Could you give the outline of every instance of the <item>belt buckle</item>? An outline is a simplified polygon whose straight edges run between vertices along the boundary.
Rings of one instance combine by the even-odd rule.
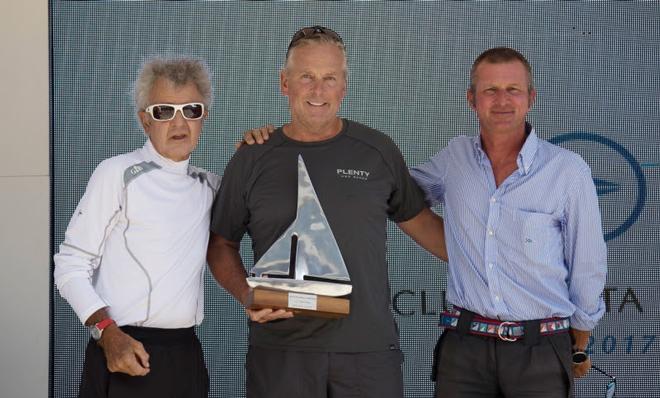
[[[513,337],[503,335],[503,333],[506,327],[516,325],[516,322],[504,321],[499,324],[497,330],[497,335],[501,340],[509,342],[514,342],[518,340],[518,337],[513,336]],[[510,327],[508,330],[511,331]]]

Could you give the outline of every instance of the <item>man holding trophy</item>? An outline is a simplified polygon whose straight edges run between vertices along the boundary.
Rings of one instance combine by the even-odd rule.
[[[245,306],[250,319],[250,343],[247,360],[247,397],[403,397],[401,355],[396,326],[390,310],[390,296],[386,258],[386,224],[388,217],[423,247],[439,257],[446,259],[442,220],[427,208],[422,193],[410,176],[402,156],[390,138],[375,130],[337,115],[347,87],[347,62],[344,44],[338,33],[324,27],[315,26],[301,29],[292,38],[280,76],[280,90],[289,100],[291,121],[275,131],[264,145],[242,146],[227,165],[220,192],[214,204],[208,255],[210,269],[217,281]],[[239,252],[240,241],[247,231],[250,235],[256,263],[248,279]]]

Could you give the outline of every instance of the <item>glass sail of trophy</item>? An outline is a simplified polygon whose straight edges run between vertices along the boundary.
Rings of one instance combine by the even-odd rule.
[[[337,243],[319,201],[302,157],[298,155],[298,185],[296,218],[284,233],[267,251],[252,268],[247,281],[254,291],[250,301],[249,308],[283,308],[307,315],[338,317],[347,315],[349,310],[349,300],[341,297],[351,293],[352,287],[347,269]]]

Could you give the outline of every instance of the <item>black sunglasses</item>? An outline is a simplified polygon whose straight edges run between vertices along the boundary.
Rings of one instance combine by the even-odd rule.
[[[292,47],[294,47],[297,42],[304,38],[308,38],[317,35],[325,35],[338,42],[343,45],[344,43],[341,37],[334,30],[318,25],[302,28],[293,35],[291,40],[287,49],[287,58]]]
[[[599,372],[609,378],[610,380],[606,386],[606,389],[605,398],[613,398],[615,397],[616,389],[616,378],[592,364],[591,368]]]

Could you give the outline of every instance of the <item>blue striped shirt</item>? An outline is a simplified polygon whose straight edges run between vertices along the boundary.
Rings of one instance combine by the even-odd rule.
[[[579,155],[542,140],[531,130],[517,158],[518,169],[497,187],[490,161],[482,148],[479,137],[458,136],[427,162],[411,170],[412,175],[433,204],[444,204],[444,222],[449,261],[447,299],[451,303],[487,317],[513,321],[540,319],[552,317],[570,317],[572,327],[581,330],[591,330],[602,316],[605,308],[602,296],[606,273],[606,252],[596,191],[589,167]]]

